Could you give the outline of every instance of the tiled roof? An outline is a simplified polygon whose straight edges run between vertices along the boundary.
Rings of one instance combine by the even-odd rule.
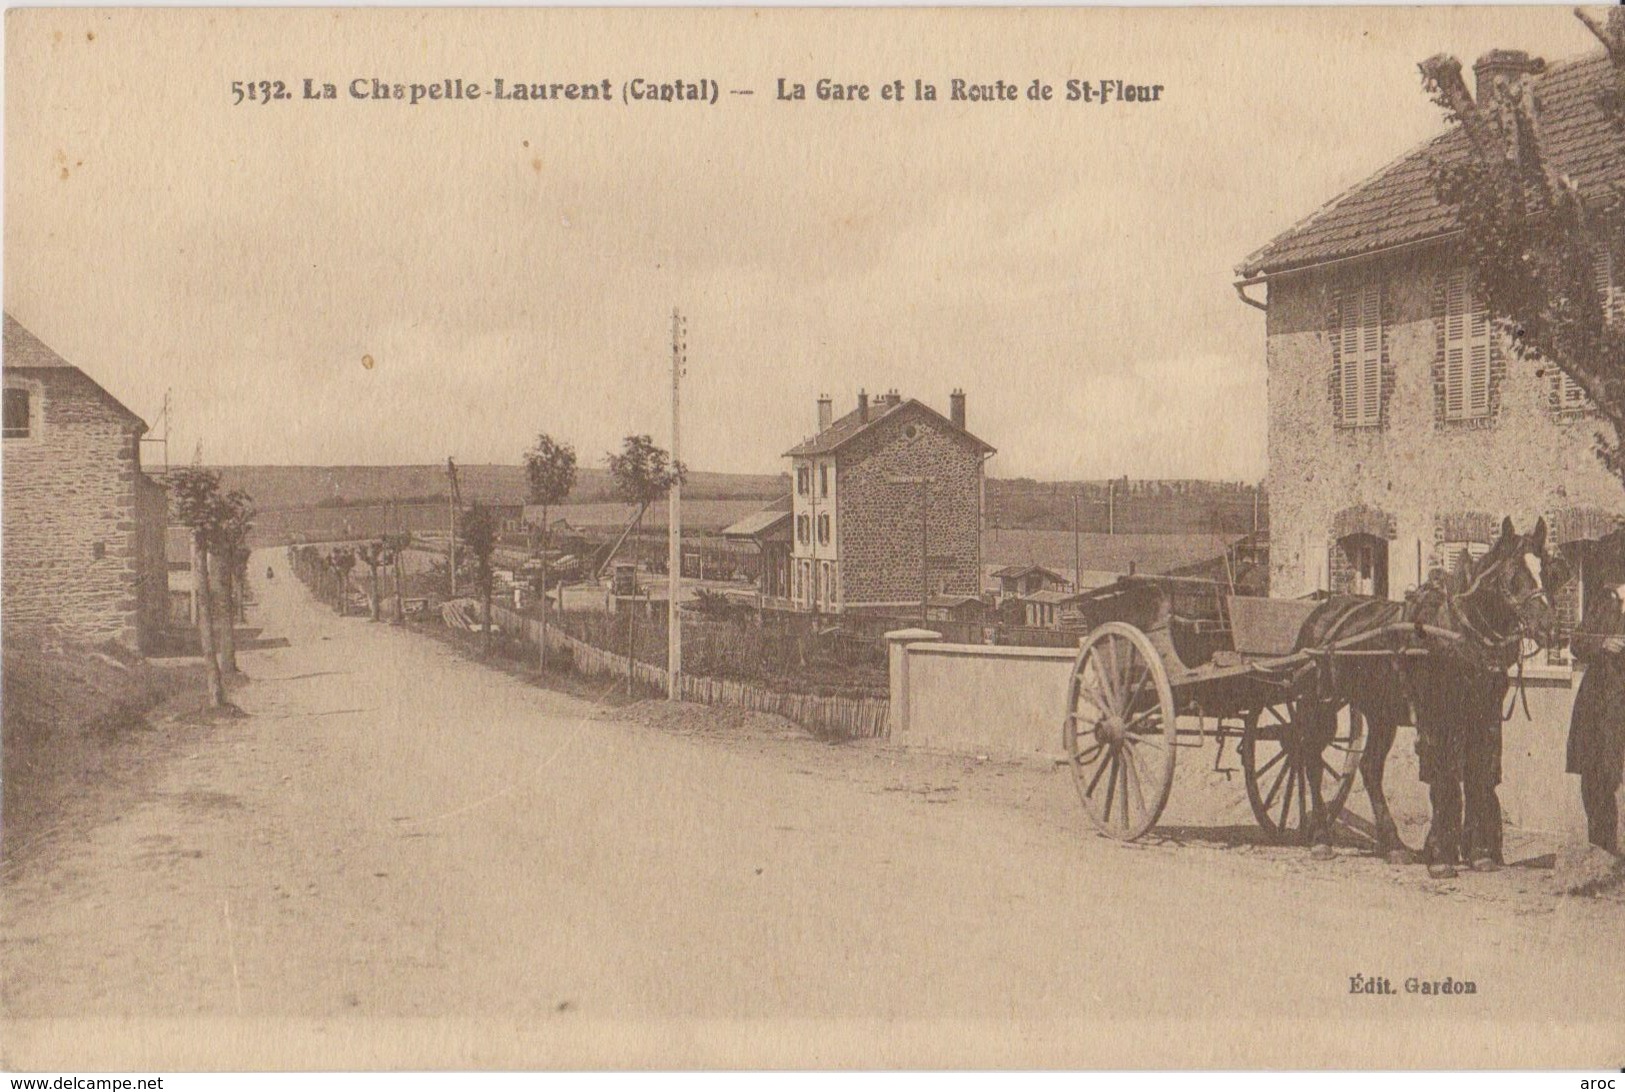
[[[69,363],[6,312],[3,329],[4,365],[11,368],[73,368]]]
[[[1065,579],[1062,575],[1050,569],[1037,565],[1012,565],[997,570],[990,575],[996,578],[1018,578],[1033,573],[1039,573],[1058,580]]]
[[[7,369],[53,369],[75,372],[81,379],[74,381],[87,384],[95,395],[116,412],[138,426],[144,433],[148,427],[142,419],[98,384],[80,369],[68,362],[6,312],[3,322],[3,366]]]
[[[941,423],[957,431],[985,452],[996,450],[916,399],[904,399],[892,405],[880,399],[872,402],[867,407],[867,422],[862,419],[863,410],[857,408],[833,422],[830,427],[785,453],[786,457],[809,456],[828,454],[907,408],[916,407],[935,418]]]
[[[771,529],[779,523],[789,521],[791,514],[788,510],[769,509],[749,515],[722,530],[721,534],[725,537],[755,537]]]
[[[1437,200],[1432,179],[1433,164],[1464,160],[1468,153],[1465,135],[1454,126],[1339,196],[1247,258],[1236,269],[1243,277],[1265,276],[1313,263],[1346,258],[1443,236],[1455,228],[1454,212]],[[1573,178],[1584,194],[1625,179],[1625,146],[1598,105],[1598,95],[1611,83],[1610,62],[1600,53],[1551,65],[1536,81],[1544,142],[1556,170]]]

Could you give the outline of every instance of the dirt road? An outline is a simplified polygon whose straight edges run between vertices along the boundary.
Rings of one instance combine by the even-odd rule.
[[[1461,896],[1472,881],[1512,890],[1508,875],[1466,878],[1444,892],[1367,860],[1316,868],[1304,859],[1167,845],[1125,847],[1089,836],[1061,773],[1013,771],[1020,792],[932,790],[946,761],[886,749],[672,733],[489,669],[424,636],[333,614],[310,599],[273,551],[256,558],[250,572],[275,564],[255,621],[290,645],[241,655],[248,680],[234,696],[249,716],[193,733],[109,819],[4,890],[4,1060],[10,1069],[718,1064],[1375,1065],[1609,1065],[1625,1064],[1625,916],[1616,902]],[[1473,981],[1473,996],[1405,994],[1406,979]],[[1353,974],[1390,978],[1395,996],[1350,995]]]

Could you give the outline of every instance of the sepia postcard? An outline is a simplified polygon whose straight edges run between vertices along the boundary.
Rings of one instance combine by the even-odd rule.
[[[1625,669],[1625,8],[1324,8],[1308,9],[11,9],[5,18],[2,852],[0,856],[0,1067],[16,1071],[938,1068],[1554,1069],[1615,1073],[1625,1064],[1625,865],[1620,858]]]

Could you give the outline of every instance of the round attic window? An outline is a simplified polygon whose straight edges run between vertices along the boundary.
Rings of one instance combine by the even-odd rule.
[[[913,424],[905,426],[904,435],[910,440],[915,439],[918,435],[918,427]]]

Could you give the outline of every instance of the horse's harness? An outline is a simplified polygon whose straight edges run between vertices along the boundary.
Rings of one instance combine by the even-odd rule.
[[[1554,609],[1551,600],[1542,583],[1537,581],[1533,588],[1517,596],[1508,596],[1516,628],[1506,634],[1498,633],[1481,622],[1475,622],[1469,608],[1474,597],[1487,588],[1486,580],[1506,563],[1503,559],[1479,572],[1464,591],[1457,593],[1436,583],[1432,590],[1443,597],[1452,621],[1495,662],[1495,654],[1512,650],[1516,671],[1514,685],[1500,716],[1503,722],[1510,720],[1520,701],[1527,719],[1532,719],[1528,704],[1525,684],[1524,665],[1528,657],[1523,652],[1524,642],[1537,639],[1529,631],[1525,618],[1525,608],[1535,602],[1540,602],[1549,610]],[[1401,668],[1401,678],[1406,676]]]

